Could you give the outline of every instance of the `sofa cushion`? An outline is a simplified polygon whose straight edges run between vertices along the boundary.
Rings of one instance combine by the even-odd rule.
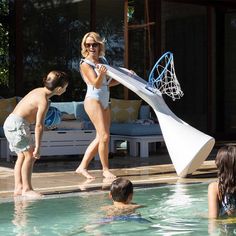
[[[0,99],[0,125],[3,125],[5,120],[9,114],[13,111],[16,105],[16,97],[11,97],[13,98],[4,99]]]
[[[67,120],[65,121],[61,121],[60,124],[57,125],[57,129],[64,130],[79,130],[84,129],[84,122],[81,122],[77,120]]]
[[[162,133],[159,124],[151,124],[145,125],[147,124],[131,123],[118,123],[114,122],[111,124],[110,133],[112,134],[121,135],[140,136],[159,135],[163,134]]]
[[[83,101],[73,101],[71,102],[53,102],[49,105],[58,108],[62,113],[71,114],[69,115],[74,114],[75,118],[82,121],[83,120],[89,121],[89,118],[87,114],[84,109]]]
[[[3,126],[0,126],[0,138],[1,138],[5,137],[4,130],[3,131]]]
[[[69,114],[65,112],[62,112],[61,115],[61,120],[63,121],[67,121],[76,120],[76,118],[74,114]]]
[[[90,121],[90,120],[84,108],[84,102],[74,102],[75,109],[75,113],[76,119],[78,119],[82,121]]]
[[[75,111],[73,102],[51,102],[50,106],[55,107],[61,111],[62,113],[73,114],[74,114],[74,110]]]
[[[111,118],[112,122],[131,122],[137,119],[138,118],[139,110],[142,100],[127,100],[117,99],[111,98]]]
[[[150,106],[148,105],[141,105],[139,112],[139,119],[150,119]]]

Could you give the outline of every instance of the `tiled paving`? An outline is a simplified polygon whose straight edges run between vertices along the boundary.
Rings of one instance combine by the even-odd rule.
[[[124,152],[120,152],[109,159],[110,165],[112,172],[118,176],[128,178],[133,182],[134,186],[147,186],[184,183],[209,182],[216,178],[216,170],[214,160],[216,152],[215,148],[205,162],[192,175],[185,178],[179,178],[176,174],[167,151],[165,147],[160,147],[156,153],[151,154],[149,158],[136,158],[127,156]],[[35,190],[45,194],[65,193],[69,192],[82,191],[105,190],[109,188],[111,182],[102,177],[101,166],[99,161],[92,161],[89,167],[90,173],[96,176],[96,180],[87,180],[80,175],[74,173],[74,171],[80,162],[81,156],[66,156],[62,157],[42,157],[41,160],[35,163],[32,180],[33,184]],[[14,179],[13,175],[14,159],[10,163],[0,158],[0,200],[12,199],[13,193]]]

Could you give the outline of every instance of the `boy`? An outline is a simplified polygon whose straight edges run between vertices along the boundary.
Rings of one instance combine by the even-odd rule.
[[[113,205],[109,206],[105,206],[101,208],[101,210],[106,211],[106,217],[104,217],[100,219],[92,224],[85,226],[84,230],[89,233],[93,233],[96,232],[96,235],[101,234],[99,231],[95,231],[96,228],[100,225],[106,224],[115,221],[135,221],[141,223],[150,223],[150,221],[146,219],[142,218],[143,217],[139,214],[135,214],[135,209],[139,208],[144,206],[135,204],[131,202],[133,195],[133,186],[132,182],[127,179],[123,178],[116,178],[112,183],[110,189],[109,196],[113,201]]]
[[[142,206],[131,202],[132,201],[133,193],[133,186],[132,182],[127,179],[123,178],[118,178],[112,182],[110,189],[109,197],[113,200],[113,205],[111,206],[106,206],[102,208],[102,210],[106,210],[108,216],[114,216],[125,215],[133,213],[135,209],[140,207]]]
[[[40,158],[40,145],[44,128],[44,121],[49,105],[49,98],[55,95],[61,95],[65,92],[68,85],[68,77],[66,73],[59,71],[51,71],[43,80],[44,87],[37,88],[29,92],[26,96],[22,98],[13,111],[6,119],[3,126],[5,135],[9,143],[10,150],[16,152],[17,158],[14,169],[15,186],[14,191],[14,196],[22,195],[26,197],[37,198],[42,196],[41,194],[34,191],[32,187],[31,180],[33,165],[36,160]],[[33,144],[29,125],[35,123],[35,142]]]

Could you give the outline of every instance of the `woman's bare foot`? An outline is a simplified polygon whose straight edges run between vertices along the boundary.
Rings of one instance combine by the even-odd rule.
[[[96,180],[94,179],[96,178],[90,179],[92,178],[88,179],[87,179],[79,185],[80,190],[83,191],[87,189],[88,184]]]
[[[14,191],[14,197],[22,195],[22,188],[20,187],[21,188],[16,188]]]
[[[95,177],[89,174],[87,170],[88,169],[77,168],[75,172],[79,174],[81,174],[88,179],[95,179]]]
[[[33,198],[34,199],[41,198],[44,196],[42,194],[38,193],[33,190],[29,190],[29,191],[22,192],[22,196],[25,197],[32,199]]]
[[[104,170],[103,172],[103,176],[108,179],[114,179],[117,177],[108,170]]]
[[[102,190],[109,190],[112,182],[114,181],[114,178],[112,179],[107,178],[103,178]]]

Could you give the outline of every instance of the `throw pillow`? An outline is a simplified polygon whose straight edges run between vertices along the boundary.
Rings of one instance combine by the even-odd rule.
[[[150,106],[148,105],[143,105],[140,107],[140,111],[139,115],[140,115],[139,119],[150,119]]]
[[[50,106],[47,112],[44,123],[46,127],[50,129],[50,128],[55,129],[55,128],[59,123],[60,125],[61,119],[61,112],[58,108],[51,106]]]
[[[16,105],[16,98],[14,97],[6,99],[0,99],[0,125],[3,125],[5,120],[9,114],[13,111]]]
[[[111,120],[114,122],[131,122],[137,119],[138,117],[139,111],[141,104],[142,100],[129,100],[115,99],[111,98]]]

